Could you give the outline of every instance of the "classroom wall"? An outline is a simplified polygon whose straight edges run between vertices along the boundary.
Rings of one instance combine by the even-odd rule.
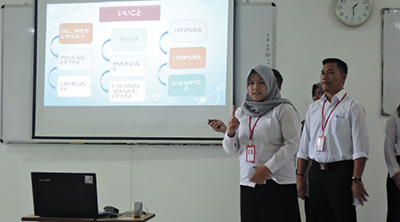
[[[87,145],[17,144],[0,144],[0,209],[1,221],[16,222],[23,216],[33,213],[30,172],[35,171],[63,171],[96,172],[98,179],[99,208],[110,204],[124,211],[129,210],[133,201],[142,201],[148,210],[158,215],[150,221],[174,222],[179,221],[199,222],[204,221],[239,221],[239,169],[237,155],[229,156],[223,152],[221,146],[157,146]],[[340,57],[349,64],[349,72],[345,87],[348,93],[363,104],[367,113],[367,121],[370,139],[370,157],[363,176],[364,184],[370,196],[365,206],[357,207],[359,221],[368,222],[384,221],[386,216],[386,193],[385,189],[386,171],[383,153],[384,130],[387,117],[381,116],[381,8],[400,8],[400,0],[374,0],[372,17],[362,27],[350,28],[337,21],[333,12],[333,0],[276,0],[277,10],[277,22],[276,67],[284,77],[282,95],[293,102],[303,119],[311,100],[311,85],[319,80],[322,59],[329,57]],[[32,4],[34,0],[0,0],[0,4]]]

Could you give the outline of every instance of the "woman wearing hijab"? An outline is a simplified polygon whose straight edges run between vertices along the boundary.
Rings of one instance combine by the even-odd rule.
[[[391,114],[389,119],[388,119],[385,132],[384,151],[386,163],[388,170],[388,174],[386,186],[387,190],[387,202],[388,206],[387,215],[387,222],[395,222],[400,221],[400,104],[395,111]]]
[[[223,148],[229,154],[239,153],[240,167],[240,206],[242,222],[281,221],[289,222],[300,221],[300,216],[297,197],[295,167],[295,156],[298,149],[300,137],[300,122],[298,114],[293,105],[286,99],[281,98],[272,70],[268,66],[258,65],[250,69],[247,78],[247,92],[244,103],[237,110],[232,113],[223,142]]]
[[[324,93],[324,91],[320,82],[313,84],[312,89],[312,95],[313,101],[315,101],[321,98]]]

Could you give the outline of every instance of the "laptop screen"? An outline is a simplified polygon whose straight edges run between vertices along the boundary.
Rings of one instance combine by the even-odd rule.
[[[93,173],[72,173],[38,172],[32,172],[31,174],[33,195],[34,211],[35,216],[46,217],[58,217],[81,218],[97,218],[98,214],[97,189],[96,186],[96,175]]]

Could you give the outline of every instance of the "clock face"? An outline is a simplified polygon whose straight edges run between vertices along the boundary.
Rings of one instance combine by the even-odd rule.
[[[372,7],[372,0],[335,0],[334,6],[334,10],[338,19],[344,23],[348,25],[355,26],[363,24],[369,17],[371,13]]]

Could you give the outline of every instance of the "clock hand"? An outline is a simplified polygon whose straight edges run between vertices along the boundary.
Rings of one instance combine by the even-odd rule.
[[[349,13],[352,12],[354,18],[355,14],[355,9],[354,11],[355,7],[360,3],[356,3],[347,14],[351,14]]]
[[[360,3],[356,3],[352,8],[353,13],[353,17],[355,17],[355,7]]]

